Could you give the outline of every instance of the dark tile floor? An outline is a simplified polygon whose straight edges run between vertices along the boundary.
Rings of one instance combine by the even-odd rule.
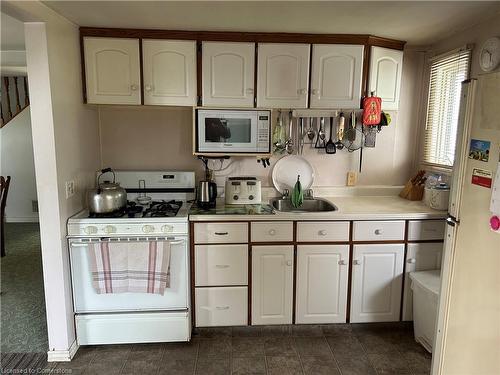
[[[49,364],[54,373],[79,374],[131,374],[180,375],[191,374],[217,375],[232,374],[307,375],[422,375],[430,373],[431,355],[413,340],[412,324],[398,323],[385,324],[352,324],[292,326],[241,327],[210,329],[199,329],[193,336],[193,340],[189,343],[148,344],[136,345],[118,345],[80,348],[75,358],[69,363]]]

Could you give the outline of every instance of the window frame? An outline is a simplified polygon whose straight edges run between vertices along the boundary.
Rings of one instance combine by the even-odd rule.
[[[448,58],[455,54],[463,53],[465,52],[469,54],[468,59],[466,75],[463,81],[470,79],[471,74],[471,70],[473,50],[473,45],[467,44],[467,45],[439,54],[426,58],[425,73],[423,76],[424,82],[423,81],[422,99],[423,105],[421,106],[422,110],[420,115],[421,121],[420,134],[419,163],[421,168],[429,171],[436,172],[447,175],[451,175],[454,162],[451,166],[449,165],[429,162],[424,159],[425,155],[426,138],[427,134],[427,123],[431,92],[431,78],[432,65],[437,61]]]

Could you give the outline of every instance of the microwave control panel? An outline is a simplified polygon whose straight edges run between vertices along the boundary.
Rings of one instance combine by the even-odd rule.
[[[271,142],[271,133],[270,129],[271,119],[271,111],[258,111],[258,118],[257,141],[257,151],[260,152],[266,153],[270,152]]]

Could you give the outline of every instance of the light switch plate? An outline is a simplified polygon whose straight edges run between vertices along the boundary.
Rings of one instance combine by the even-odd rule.
[[[66,199],[68,199],[72,197],[75,193],[75,184],[74,180],[69,180],[71,181],[67,181],[65,185],[66,195]]]

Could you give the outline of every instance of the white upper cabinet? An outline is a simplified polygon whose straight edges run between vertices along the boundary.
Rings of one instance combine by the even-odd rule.
[[[251,107],[254,107],[254,79],[255,57],[255,43],[213,42],[203,42],[202,49],[202,100],[203,106]]]
[[[252,314],[252,325],[278,324],[292,324],[293,275],[293,246],[288,245],[286,246],[252,246],[252,302],[251,306]]]
[[[169,105],[192,106],[196,106],[196,41],[150,40],[143,40],[143,68],[144,90],[144,104],[149,105]]]
[[[430,270],[440,269],[444,243],[440,242],[434,243],[409,243],[407,249],[404,286],[403,311],[403,321],[413,320],[413,294],[411,288],[411,280],[409,276],[411,272]]]
[[[382,98],[382,109],[387,110],[398,110],[399,103],[403,57],[403,51],[373,46],[371,50],[370,72],[369,79],[369,90],[374,91],[377,96]]]
[[[403,265],[404,261],[404,244],[370,244],[368,245],[354,245],[353,255],[352,278],[351,306],[350,323],[394,321],[398,321],[400,315]]]
[[[310,108],[360,108],[363,62],[363,56],[364,46],[360,45],[328,45],[319,44],[313,45],[311,81],[311,95]]]
[[[140,60],[139,55],[139,39],[114,38],[84,37],[84,49],[86,84],[87,102],[94,104],[141,104]]]
[[[346,323],[347,292],[349,261],[349,245],[298,245],[297,250],[297,268],[296,297],[297,301],[296,312],[296,323],[300,324],[317,323]]]
[[[309,67],[310,49],[310,44],[263,43],[258,45],[258,67],[257,90],[257,106],[271,108],[307,108],[308,100]]]

